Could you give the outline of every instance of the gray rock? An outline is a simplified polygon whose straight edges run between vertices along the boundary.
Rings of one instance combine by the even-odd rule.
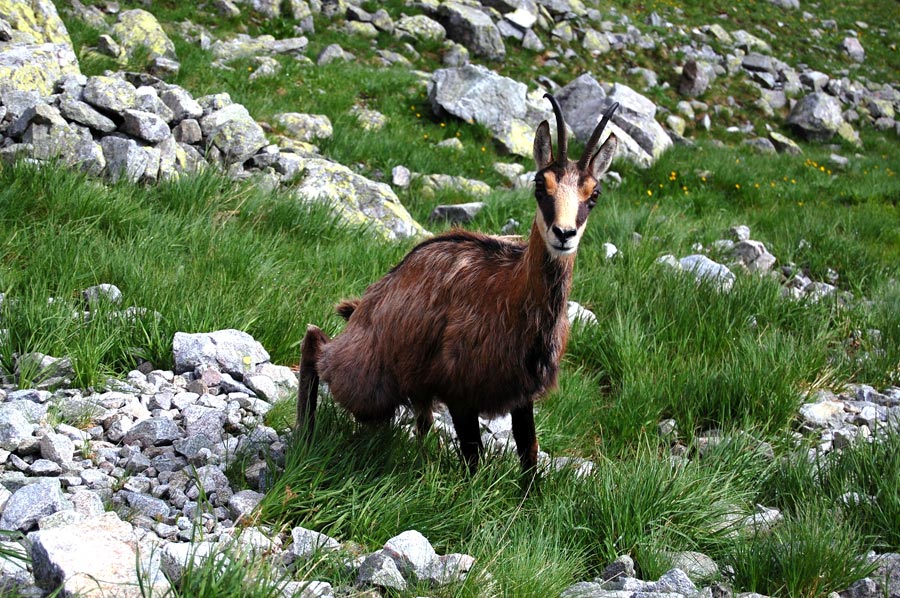
[[[27,532],[37,525],[38,520],[61,510],[72,507],[63,496],[60,483],[57,479],[47,478],[35,483],[26,485],[14,492],[7,502],[0,519],[0,529]]]
[[[107,283],[101,283],[82,290],[82,298],[87,305],[89,309],[94,309],[100,305],[106,304],[120,306],[122,299],[122,295],[121,291],[117,286]]]
[[[846,416],[844,408],[844,404],[840,401],[828,399],[813,403],[806,403],[800,407],[799,413],[805,425],[816,428],[838,428],[844,423]]]
[[[466,554],[454,553],[442,556],[439,556],[429,569],[425,577],[420,579],[429,583],[435,587],[439,587],[460,582],[464,580],[476,561],[472,556]]]
[[[832,96],[824,93],[818,92],[803,97],[792,109],[787,121],[797,132],[807,139],[815,141],[828,141],[833,137],[844,122],[842,116],[840,102]]]
[[[641,165],[649,165],[666,149],[672,145],[672,140],[655,119],[656,107],[649,99],[626,86],[618,83],[614,84],[608,94],[590,74],[584,74],[557,91],[555,95],[565,113],[567,123],[580,141],[586,142],[606,109],[614,102],[620,102],[620,107],[610,121],[609,130],[619,138],[619,153]]]
[[[736,243],[733,250],[735,255],[750,271],[759,272],[769,272],[776,261],[776,257],[769,253],[765,246],[762,242],[750,240],[745,240]]]
[[[505,47],[501,34],[489,16],[477,8],[465,4],[461,2],[447,1],[440,4],[437,14],[438,19],[446,30],[449,38],[461,44],[478,56],[491,60],[499,61],[505,58]]]
[[[298,558],[305,559],[309,558],[317,552],[322,551],[335,550],[340,548],[340,543],[333,538],[315,531],[300,527],[292,528],[291,534],[293,542],[290,548],[292,554]]]
[[[123,587],[138,588],[138,574],[147,575],[142,586],[154,593],[164,593],[169,587],[152,563],[150,551],[141,551],[139,559],[130,524],[121,521],[115,513],[105,513],[94,518],[74,524],[38,531],[28,537],[32,541],[31,553],[35,579],[39,587],[49,591],[62,587],[64,595],[86,595],[98,591],[102,594],[120,592]]]
[[[128,109],[123,112],[123,123],[120,129],[124,132],[140,139],[152,143],[156,143],[165,139],[171,135],[170,128],[164,120],[155,114],[140,110]]]
[[[800,83],[807,89],[813,92],[818,92],[823,90],[827,84],[830,78],[827,74],[818,71],[808,70],[799,74]]]
[[[598,321],[595,314],[575,301],[569,301],[567,308],[567,316],[570,323],[574,323],[578,321],[585,325],[596,325]]]
[[[157,521],[166,519],[169,516],[170,508],[166,501],[146,494],[123,490],[116,495],[122,497],[129,508],[132,514],[136,513]]]
[[[779,153],[785,153],[791,155],[799,155],[803,153],[801,148],[794,141],[782,134],[775,131],[771,131],[768,136]]]
[[[408,530],[388,540],[383,547],[382,553],[391,558],[396,562],[398,570],[406,576],[414,575],[416,579],[426,579],[438,560],[437,554],[431,544],[420,532],[413,530]]]
[[[371,555],[365,559],[359,569],[357,577],[357,586],[372,586],[392,590],[404,591],[407,587],[406,581],[401,574],[393,558],[379,552]]]
[[[333,133],[333,128],[329,118],[325,115],[290,112],[291,113],[280,113],[273,116],[274,121],[283,128],[288,136],[299,141],[311,142],[317,139],[328,139],[332,137]]]
[[[712,260],[704,255],[694,254],[682,258],[678,261],[683,269],[694,274],[698,281],[704,280],[713,283],[718,290],[726,292],[730,290],[734,283],[735,276],[727,267]]]
[[[113,182],[123,178],[132,182],[137,182],[144,176],[151,164],[151,155],[134,140],[120,137],[108,136],[101,139],[100,144],[105,161],[107,174]]]
[[[200,438],[206,438],[208,442],[216,442],[221,440],[224,436],[225,413],[220,409],[207,407],[200,405],[189,405],[182,411],[183,423],[186,433],[186,441],[195,447]],[[184,445],[179,445],[178,451],[186,451]],[[185,453],[189,458],[191,454]]]
[[[28,468],[29,474],[36,477],[51,476],[56,476],[62,473],[62,468],[58,463],[42,458],[34,461]]]
[[[115,123],[110,119],[100,113],[85,102],[80,101],[69,98],[65,98],[60,101],[60,112],[66,118],[88,127],[94,130],[104,133],[110,133],[116,129]]]
[[[235,522],[239,522],[250,516],[265,496],[258,492],[251,490],[243,490],[234,494],[228,502],[228,506],[231,517]]]
[[[60,465],[66,466],[71,463],[74,455],[75,446],[71,439],[61,434],[51,432],[44,435],[40,441],[40,449],[42,457]]]
[[[355,56],[351,53],[345,50],[338,44],[330,44],[320,52],[316,59],[316,65],[321,66],[326,65],[338,61],[351,61],[355,59]]]
[[[214,542],[194,542],[180,543],[174,542],[165,544],[160,555],[160,568],[176,585],[181,579],[187,566],[200,567],[205,560],[211,558],[226,558]]]
[[[620,592],[604,589],[603,584],[592,582],[579,582],[568,587],[560,594],[560,598],[631,598],[633,592]]]
[[[56,107],[44,103],[40,103],[26,109],[21,116],[11,122],[6,132],[7,135],[14,138],[20,138],[25,132],[31,124],[51,125],[64,126],[67,124]]]
[[[14,451],[22,441],[32,436],[33,428],[21,410],[10,406],[10,403],[0,404],[0,449],[10,451]]]
[[[196,476],[191,485],[186,493],[188,498],[195,499],[199,497],[201,490],[208,497],[215,493],[215,506],[222,506],[227,505],[233,494],[227,478],[222,470],[213,465],[206,465],[196,469]]]
[[[176,440],[183,438],[184,434],[176,423],[171,419],[164,417],[156,417],[143,420],[128,430],[124,437],[125,444],[138,444],[143,448],[147,448],[153,446],[159,446],[170,445]]]
[[[261,127],[254,121],[245,107],[239,104],[230,104],[205,116],[200,121],[200,126],[204,136],[210,144],[221,151],[225,165],[242,163],[268,143]]]
[[[603,582],[614,581],[626,578],[630,578],[635,576],[635,565],[633,559],[628,555],[621,555],[603,569],[596,581]]]
[[[394,32],[394,36],[400,39],[414,42],[431,41],[440,42],[444,40],[446,36],[446,30],[443,25],[427,16],[423,15],[415,15],[413,16],[403,16],[395,22]]]
[[[683,67],[678,89],[679,93],[683,96],[692,97],[698,97],[703,95],[708,88],[710,83],[715,77],[714,69],[707,63],[702,62],[692,59],[687,61]]]
[[[655,591],[681,594],[687,596],[691,596],[697,593],[697,588],[685,572],[677,568],[673,568],[665,573],[656,583]]]
[[[183,120],[172,129],[172,133],[176,141],[188,144],[198,144],[202,139],[202,132],[198,121],[192,118],[188,118]]]
[[[390,240],[421,236],[427,232],[411,217],[398,198],[388,185],[370,180],[355,173],[345,166],[323,159],[308,159],[305,164],[305,168],[293,191],[300,200],[322,202],[331,206],[342,220],[353,223],[367,222],[375,233],[382,237]]]
[[[445,205],[440,205],[435,207],[429,217],[432,222],[447,221],[456,224],[471,222],[486,205],[484,202],[470,202],[468,203]]]
[[[93,76],[88,78],[87,82],[82,93],[83,100],[96,108],[116,113],[120,113],[127,109],[134,108],[137,100],[136,88],[130,83],[122,79],[105,76]]]
[[[208,333],[193,333],[176,332],[173,341],[173,350],[176,373],[190,372],[200,367],[207,368],[211,367],[220,371],[242,376],[260,364],[269,361],[269,355],[259,342],[245,332],[232,329],[227,329]]]
[[[133,9],[121,12],[118,16],[117,21],[110,30],[111,34],[119,43],[127,56],[132,57],[138,52],[145,52],[149,60],[159,57],[177,59],[174,43],[169,39],[162,27],[153,14],[145,10],[139,9]]]
[[[439,114],[444,111],[468,122],[477,122],[487,127],[495,137],[509,152],[524,156],[531,156],[534,128],[543,114],[536,120],[531,116],[526,100],[527,87],[523,84],[502,76],[479,65],[471,65],[439,70],[434,73],[429,93],[429,100],[434,111]]]
[[[299,382],[295,373],[287,367],[274,365],[270,363],[263,363],[256,366],[253,371],[244,375],[244,382],[257,396],[271,403],[287,397],[295,397],[299,389]]]
[[[859,39],[855,37],[845,37],[841,43],[841,50],[855,62],[864,62],[865,58],[865,51]]]
[[[160,99],[172,112],[174,122],[179,122],[185,119],[200,119],[203,115],[203,110],[199,103],[185,90],[179,87],[172,87],[160,93]]]
[[[776,154],[777,150],[774,144],[770,139],[758,137],[743,140],[743,144],[752,148],[759,153],[764,154]]]

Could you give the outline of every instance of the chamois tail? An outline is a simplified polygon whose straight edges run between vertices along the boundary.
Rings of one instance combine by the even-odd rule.
[[[302,345],[297,410],[295,429],[308,441],[312,437],[315,421],[315,413],[317,405],[319,380],[317,364],[322,348],[330,339],[317,327],[309,324]]]
[[[360,299],[351,299],[349,300],[343,300],[334,307],[337,314],[348,321],[360,303]]]

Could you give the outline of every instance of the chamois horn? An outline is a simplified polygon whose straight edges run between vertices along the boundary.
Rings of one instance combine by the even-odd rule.
[[[585,147],[584,152],[578,163],[578,167],[579,171],[583,171],[587,168],[588,164],[594,153],[601,136],[608,122],[613,114],[619,106],[619,102],[613,102],[613,104],[606,110],[591,136]]]
[[[557,128],[557,140],[558,150],[557,163],[559,167],[564,169],[568,163],[567,150],[567,141],[566,126],[562,114],[561,109],[556,99],[551,94],[546,93],[543,97],[549,100],[552,106],[556,118]]]

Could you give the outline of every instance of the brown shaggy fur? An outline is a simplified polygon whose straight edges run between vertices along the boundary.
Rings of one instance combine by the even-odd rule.
[[[533,402],[557,385],[559,362],[566,347],[569,325],[566,313],[577,244],[599,189],[597,181],[615,154],[616,142],[613,137],[593,156],[593,146],[582,170],[563,155],[553,163],[547,121],[538,128],[535,141],[535,158],[540,170],[535,178],[538,209],[528,242],[463,231],[448,232],[420,243],[382,279],[371,285],[360,299],[344,300],[335,309],[348,322],[343,332],[331,341],[316,326],[310,326],[302,347],[297,426],[309,433],[314,424],[319,378],[327,382],[335,401],[364,423],[389,420],[401,405],[411,406],[417,415],[417,430],[422,435],[431,427],[433,403],[444,402],[451,415],[465,462],[474,471],[482,449],[477,416],[493,417],[510,412],[520,461],[526,471],[536,467],[538,447],[534,429]],[[560,130],[565,130],[558,107],[551,97]]]

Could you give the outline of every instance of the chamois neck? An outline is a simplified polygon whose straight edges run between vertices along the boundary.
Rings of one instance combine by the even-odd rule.
[[[552,312],[554,316],[565,311],[572,279],[575,255],[571,255],[555,257],[550,254],[538,228],[537,219],[535,219],[532,228],[524,258],[525,266],[527,270],[528,289],[532,299]]]

